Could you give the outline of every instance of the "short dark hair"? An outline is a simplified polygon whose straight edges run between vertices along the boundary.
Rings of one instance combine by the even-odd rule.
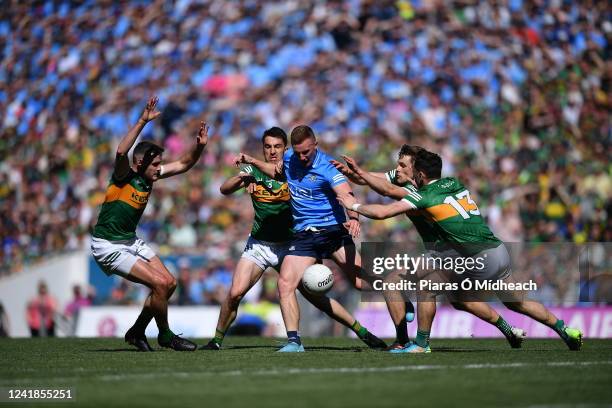
[[[262,144],[267,136],[277,138],[282,140],[285,146],[287,145],[288,139],[287,135],[285,131],[279,127],[272,127],[266,130],[265,130],[261,138]]]
[[[138,143],[134,149],[133,154],[133,158],[142,157],[150,150],[155,153],[155,155],[161,154],[164,150],[163,148],[155,143],[148,141],[143,141]]]
[[[403,144],[399,152],[398,157],[401,158],[404,156],[410,156],[414,158],[416,157],[417,153],[425,149],[419,146],[413,145]]]
[[[294,145],[300,144],[306,140],[311,139],[316,140],[314,132],[309,126],[305,125],[300,125],[293,129],[291,133],[291,144]]]
[[[436,154],[423,149],[416,154],[414,161],[414,167],[415,171],[419,172],[423,172],[428,179],[437,179],[441,177],[442,164],[442,160],[440,156]]]

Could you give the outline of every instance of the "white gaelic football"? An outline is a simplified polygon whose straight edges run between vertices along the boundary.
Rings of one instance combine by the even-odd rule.
[[[328,267],[322,264],[314,264],[305,269],[302,279],[303,285],[308,292],[319,295],[326,293],[332,288],[334,281],[333,273]]]

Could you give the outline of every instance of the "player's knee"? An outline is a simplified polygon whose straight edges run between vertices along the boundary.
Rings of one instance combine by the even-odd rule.
[[[159,276],[159,275],[154,278],[153,283],[153,290],[159,294],[168,297],[175,289],[177,284],[176,280],[173,276],[163,275]]]
[[[156,295],[166,296],[168,292],[168,289],[167,284],[165,279],[161,277],[156,277],[152,279],[151,284],[151,288]]]
[[[234,305],[238,305],[244,297],[244,293],[242,291],[232,288],[231,288],[229,292],[229,300],[230,304]]]
[[[178,284],[177,279],[173,276],[171,276],[167,278],[167,283],[168,291],[171,295],[176,289]]]
[[[505,302],[504,305],[511,310],[519,313],[523,313],[525,310],[524,304],[521,302]]]
[[[293,293],[294,293],[298,285],[292,280],[290,279],[285,278],[281,276],[278,281],[278,285],[279,297],[284,298],[285,298],[289,296]]]

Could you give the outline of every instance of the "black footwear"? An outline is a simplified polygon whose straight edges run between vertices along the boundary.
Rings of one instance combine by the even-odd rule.
[[[212,340],[210,340],[207,344],[200,347],[199,350],[212,350],[217,351],[221,350],[221,345],[220,345]]]
[[[368,332],[365,337],[361,339],[369,348],[376,349],[385,349],[387,348],[387,344],[382,340],[377,337],[368,331]]]
[[[163,347],[172,349],[178,351],[194,351],[198,348],[196,344],[186,339],[182,338],[175,334],[168,342],[163,342],[158,335],[158,344]]]
[[[139,351],[144,352],[153,352],[154,350],[149,344],[145,335],[143,334],[137,334],[132,326],[126,333],[124,338],[127,343],[135,346]]]
[[[519,328],[514,328],[514,327],[510,330],[512,331],[512,335],[511,337],[507,337],[507,339],[511,347],[516,349],[522,347],[522,343],[526,337],[526,332],[523,330]]]

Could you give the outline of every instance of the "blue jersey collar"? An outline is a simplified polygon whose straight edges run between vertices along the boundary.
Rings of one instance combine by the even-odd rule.
[[[322,156],[321,152],[317,147],[315,157],[313,161],[312,168],[316,168],[321,160],[321,156]]]

